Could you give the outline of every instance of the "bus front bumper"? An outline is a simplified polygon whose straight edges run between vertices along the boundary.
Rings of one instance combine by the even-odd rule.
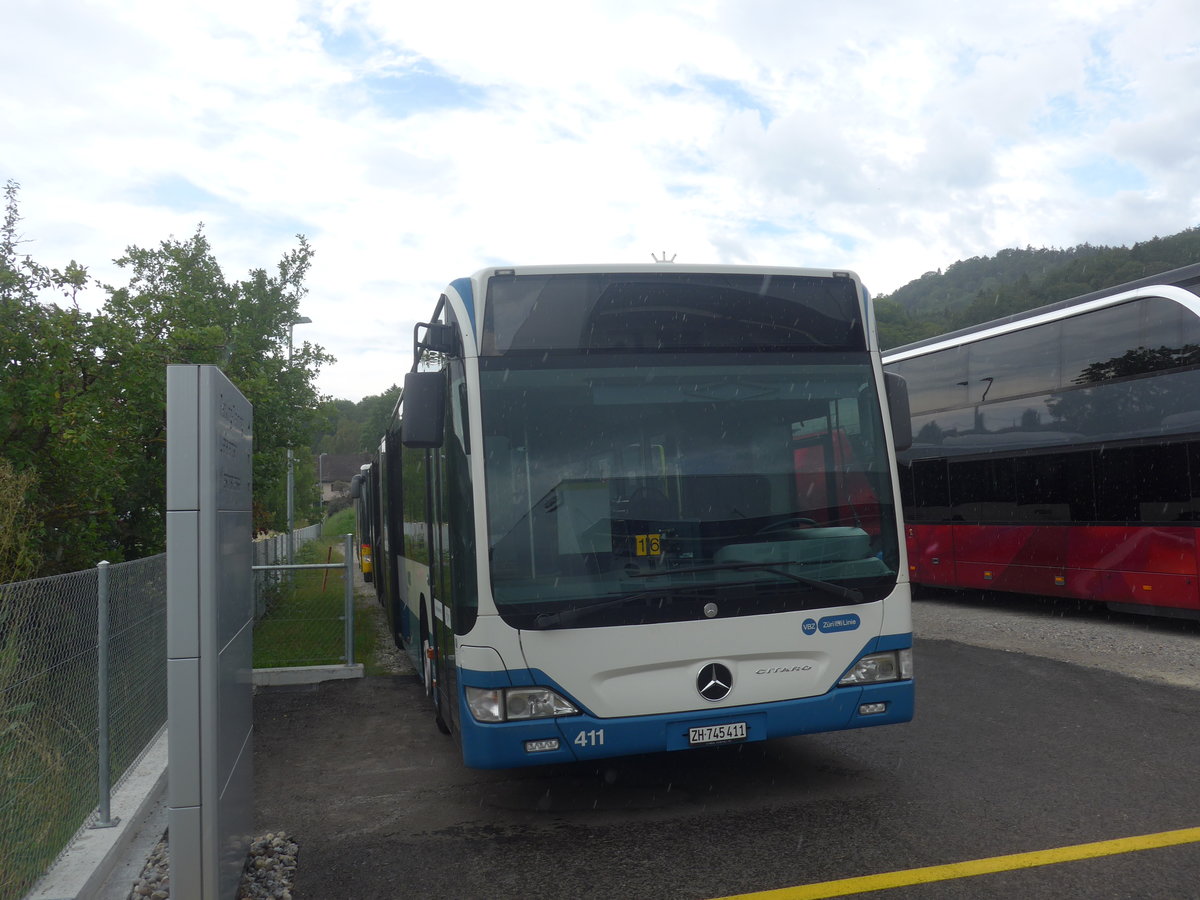
[[[861,686],[836,687],[820,696],[761,704],[636,717],[598,718],[585,714],[534,720],[493,723],[477,723],[463,702],[461,722],[464,764],[476,768],[509,768],[560,763],[760,741],[774,738],[908,722],[914,714],[914,683],[911,679]]]

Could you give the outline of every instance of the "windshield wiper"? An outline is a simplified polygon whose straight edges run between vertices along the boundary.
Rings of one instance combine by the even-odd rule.
[[[641,591],[575,606],[555,612],[541,613],[535,617],[534,624],[542,629],[565,627],[596,612],[623,606],[649,596],[662,596],[693,591],[696,585],[688,584]]]
[[[630,574],[630,578],[646,578],[704,572],[753,570],[775,574],[854,603],[863,603],[864,595],[858,590],[792,573],[772,563],[738,562],[723,563],[677,568]],[[710,586],[691,583],[642,591],[575,606],[559,611],[539,614],[534,618],[534,625],[541,629],[566,627],[597,612],[617,608],[647,597],[691,592],[697,588]],[[738,587],[738,584],[720,584],[722,588]]]
[[[629,576],[644,578],[703,572],[755,570],[775,574],[855,603],[862,603],[865,597],[860,591],[840,585],[795,574],[772,563],[741,562],[734,561],[726,563],[721,563],[636,573]]]

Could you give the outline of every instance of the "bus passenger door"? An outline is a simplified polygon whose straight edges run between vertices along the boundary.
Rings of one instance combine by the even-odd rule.
[[[438,715],[438,727],[446,733],[457,726],[457,676],[450,562],[450,549],[446,495],[447,488],[445,458],[445,446],[429,451],[429,467],[430,503],[429,510],[431,605],[432,620],[430,624],[433,648],[434,700]]]

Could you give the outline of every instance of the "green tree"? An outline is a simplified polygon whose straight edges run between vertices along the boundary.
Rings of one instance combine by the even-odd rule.
[[[1147,277],[1200,261],[1200,228],[1191,228],[1167,237],[1158,237],[1126,247],[1107,247],[1084,244],[1065,250],[1027,247],[1001,250],[994,257],[978,257],[953,263],[944,270],[932,271],[875,301],[881,348],[888,350],[903,344],[1021,312],[1119,284]]]
[[[357,403],[347,400],[330,400],[322,403],[318,411],[320,422],[311,450],[314,457],[322,453],[343,454],[376,452],[400,393],[400,387],[394,384],[381,394],[367,396]]]
[[[356,449],[360,452],[376,452],[399,397],[400,389],[399,385],[394,384],[381,394],[364,397],[359,406],[361,422],[359,437],[359,445]]]
[[[101,376],[92,319],[74,303],[77,291],[86,283],[86,269],[74,262],[61,271],[49,268],[20,253],[18,184],[10,179],[5,186],[5,219],[0,231],[0,356],[5,374],[0,383],[0,454],[17,474],[36,471],[36,489],[30,494],[31,551],[42,560],[41,571],[62,571],[92,564],[105,545],[115,492],[120,489],[120,479],[111,477],[110,447],[104,442],[104,428],[95,406],[95,388]],[[42,303],[41,295],[59,291],[71,304]]]
[[[30,468],[19,473],[8,460],[0,458],[0,585],[29,578],[37,571],[39,560],[35,547],[38,531],[30,503],[37,474]]]
[[[38,575],[87,568],[103,558],[113,561],[161,552],[165,542],[165,366],[175,363],[218,365],[254,405],[255,528],[284,528],[287,447],[307,448],[318,402],[315,380],[320,368],[334,359],[307,340],[292,346],[292,332],[313,252],[301,235],[297,248],[286,253],[273,273],[257,268],[239,282],[226,279],[200,227],[189,240],[168,240],[153,248],[129,247],[117,264],[129,274],[126,286],[104,286],[108,296],[102,311],[92,316],[80,310],[74,298],[88,280],[86,269],[73,261],[61,271],[49,268],[20,253],[18,185],[10,180],[5,187],[6,211],[0,234],[0,357],[5,373],[0,382],[0,452],[28,499],[22,559],[39,558]],[[297,485],[311,483],[307,453],[300,452]],[[46,302],[56,292],[66,300]],[[309,501],[301,495],[298,510]]]
[[[341,399],[325,401],[318,410],[321,420],[316,438],[311,449],[313,455],[318,456],[322,454],[350,454],[363,452],[361,447],[362,431],[362,405],[349,400]]]
[[[304,282],[313,253],[301,235],[298,248],[285,254],[274,276],[259,268],[239,282],[229,283],[225,278],[200,227],[187,241],[167,240],[154,249],[130,247],[116,264],[130,273],[127,287],[107,287],[110,296],[101,317],[107,361],[125,373],[113,382],[113,405],[121,410],[122,444],[143,449],[141,456],[130,461],[137,471],[136,483],[127,489],[122,516],[139,542],[160,546],[164,536],[165,408],[165,366],[178,363],[218,365],[254,406],[254,481],[256,530],[286,528],[286,460],[288,447],[305,448],[309,443],[319,398],[314,382],[321,367],[334,359],[319,346],[306,341],[294,345],[293,323],[300,317],[299,304],[306,292]]]
[[[936,321],[912,316],[904,307],[894,300],[886,298],[882,298],[875,301],[875,313],[881,349],[885,350],[933,336],[941,332]]]

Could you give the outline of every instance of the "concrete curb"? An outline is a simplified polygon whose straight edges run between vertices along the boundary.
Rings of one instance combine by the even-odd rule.
[[[363,664],[298,667],[263,668],[253,669],[253,685],[258,686],[272,686],[310,684],[329,680],[365,677]]]

